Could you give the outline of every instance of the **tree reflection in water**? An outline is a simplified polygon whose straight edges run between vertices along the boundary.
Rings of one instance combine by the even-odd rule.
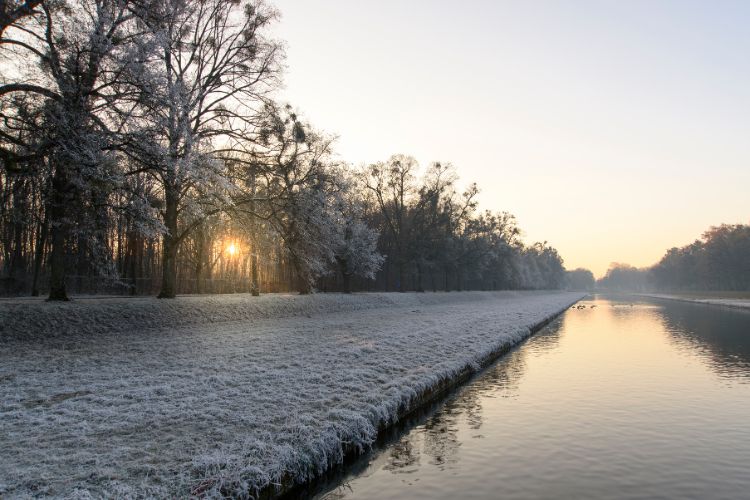
[[[389,453],[388,462],[383,468],[396,473],[410,472],[410,467],[419,464],[419,452],[415,450],[411,441],[408,436],[404,436],[396,443],[392,445]]]
[[[517,396],[519,382],[524,374],[527,356],[541,354],[555,349],[559,343],[560,331],[564,320],[557,320],[543,331],[523,342],[523,348],[515,347],[497,362],[484,371],[479,373],[476,378],[454,392],[440,405],[425,414],[417,421],[406,427],[402,427],[398,432],[404,434],[391,446],[383,469],[396,473],[409,473],[414,471],[419,464],[421,455],[428,457],[431,464],[438,466],[440,470],[450,470],[452,464],[457,462],[457,454],[461,444],[457,434],[461,420],[471,429],[479,431],[483,424],[482,400],[496,398],[513,398]],[[370,463],[381,458],[375,450],[376,459],[370,458]],[[479,432],[471,437],[482,438]]]
[[[671,339],[680,350],[687,348],[696,352],[717,375],[728,380],[750,383],[750,311],[712,306],[672,302],[660,311],[665,331],[669,333]]]

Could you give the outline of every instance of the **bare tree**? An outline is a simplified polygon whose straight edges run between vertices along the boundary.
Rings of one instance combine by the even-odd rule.
[[[380,269],[385,258],[377,249],[379,231],[366,223],[364,215],[365,209],[365,202],[357,188],[355,179],[342,168],[335,176],[340,189],[335,194],[335,205],[333,209],[336,219],[335,223],[336,237],[332,243],[334,247],[334,257],[343,279],[343,292],[352,293],[352,277],[357,276],[367,279],[374,279],[376,272]]]
[[[150,31],[154,52],[143,81],[140,102],[144,105],[139,117],[150,131],[151,142],[139,151],[143,163],[160,184],[164,201],[162,216],[165,229],[162,248],[162,283],[159,297],[170,298],[176,294],[176,261],[178,248],[186,236],[207,216],[226,209],[237,186],[230,183],[224,159],[245,148],[256,133],[260,111],[276,84],[282,52],[278,44],[266,38],[265,31],[276,17],[276,13],[259,1],[187,0],[155,0],[136,12]]]
[[[120,49],[132,39],[133,34],[126,30],[132,18],[125,2],[116,0],[87,0],[69,6],[38,1],[23,23],[11,24],[6,31],[11,34],[1,40],[3,49],[13,53],[17,66],[13,74],[15,81],[6,80],[0,87],[0,98],[14,99],[16,94],[35,96],[42,111],[41,129],[36,129],[37,152],[49,159],[51,180],[49,186],[47,219],[51,229],[52,246],[50,260],[50,300],[67,300],[65,281],[65,249],[72,231],[83,219],[74,215],[71,208],[85,204],[101,211],[106,209],[106,193],[115,175],[113,169],[116,160],[108,150],[107,135],[109,129],[105,115],[116,91],[117,67],[124,62],[116,62]],[[99,227],[91,248],[98,248],[104,244]],[[6,116],[6,121],[19,121],[20,112]],[[37,65],[28,66],[28,59],[37,60]],[[90,197],[85,203],[81,203],[81,195]],[[12,143],[13,139],[6,134],[2,137]],[[31,68],[32,73],[17,68]]]
[[[418,165],[413,157],[401,155],[394,155],[387,162],[370,165],[365,171],[365,185],[374,195],[377,204],[384,220],[387,230],[393,241],[393,259],[398,269],[398,282],[396,287],[397,291],[404,291],[405,287],[406,266],[408,262],[407,245],[409,229],[408,218],[409,205],[418,192],[415,181],[415,175]]]
[[[334,259],[332,243],[335,237],[334,221],[330,213],[331,205],[330,195],[337,189],[331,171],[332,139],[317,133],[304,124],[288,105],[281,110],[271,105],[267,111],[261,139],[263,146],[254,153],[259,165],[264,165],[263,173],[265,189],[264,215],[281,239],[294,267],[296,275],[296,287],[301,294],[310,293],[315,279],[327,271],[327,267]]]

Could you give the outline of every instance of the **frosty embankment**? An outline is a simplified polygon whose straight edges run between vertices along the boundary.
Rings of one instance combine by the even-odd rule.
[[[468,292],[433,294],[383,294],[245,297],[241,296],[183,297],[172,301],[113,299],[93,299],[58,305],[23,300],[0,303],[0,496],[119,497],[250,496],[308,480],[341,461],[345,452],[370,445],[380,429],[411,408],[433,389],[488,360],[492,354],[527,337],[532,329],[579,299],[582,294],[561,292]]]
[[[671,300],[683,302],[688,302],[709,305],[726,307],[738,309],[750,310],[750,298],[742,298],[748,296],[744,293],[736,294],[744,297],[725,296],[718,295],[714,296],[710,295],[708,291],[704,293],[678,294],[648,293],[638,294],[642,296],[666,300]]]

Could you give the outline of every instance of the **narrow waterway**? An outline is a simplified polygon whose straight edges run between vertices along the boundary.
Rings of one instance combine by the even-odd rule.
[[[750,498],[750,312],[667,301],[599,297],[584,301],[515,349],[431,411],[409,423],[378,448],[317,489],[316,497],[329,499],[576,498],[606,499],[611,498]]]

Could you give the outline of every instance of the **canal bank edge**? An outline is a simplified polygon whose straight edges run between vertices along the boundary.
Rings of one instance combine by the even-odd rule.
[[[469,362],[453,376],[441,376],[438,382],[415,396],[408,404],[399,407],[396,419],[390,422],[380,422],[376,439],[381,439],[397,422],[405,419],[433,404],[453,390],[466,382],[477,373],[488,367],[517,345],[542,329],[579,301],[585,298],[587,294],[582,294],[580,297],[539,321],[527,327],[526,335],[514,342],[504,342],[476,362]],[[297,484],[291,476],[284,477],[278,484],[270,485],[257,492],[255,497],[259,500],[268,500],[291,499],[311,490],[312,486],[330,471],[313,476],[309,481]],[[343,444],[343,461],[341,465],[345,466],[352,463],[363,454],[354,444]]]
[[[640,293],[634,295],[641,297],[679,302],[722,307],[750,311],[750,300],[746,299],[720,298],[713,298],[709,297],[701,298],[667,294],[648,294]]]

